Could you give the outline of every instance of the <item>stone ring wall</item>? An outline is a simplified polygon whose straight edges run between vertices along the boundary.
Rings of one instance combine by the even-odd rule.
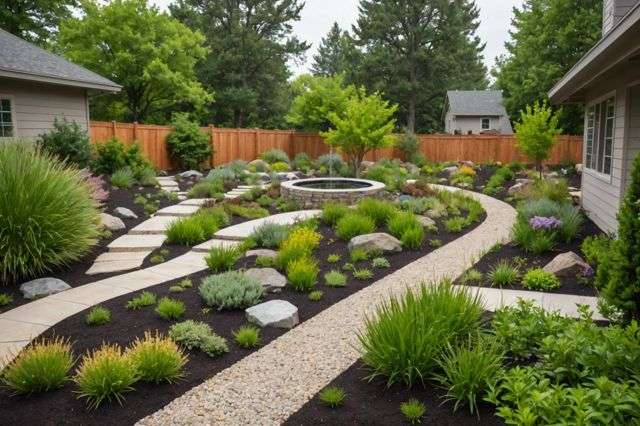
[[[294,201],[302,208],[321,208],[324,203],[328,201],[342,202],[349,205],[357,203],[362,198],[373,196],[385,189],[385,185],[379,182],[370,180],[347,178],[314,178],[310,179],[297,180],[282,182],[280,187],[282,196],[285,200]],[[366,184],[369,186],[350,189],[323,189],[300,186],[301,183],[310,183],[330,180],[341,181],[339,182],[349,181],[362,184]]]

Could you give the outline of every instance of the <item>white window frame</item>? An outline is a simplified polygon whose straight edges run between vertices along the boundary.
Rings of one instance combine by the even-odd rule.
[[[491,118],[489,117],[482,117],[481,120],[481,129],[482,131],[487,130],[491,130]],[[484,121],[487,120],[488,122],[488,127],[485,128],[484,125]]]
[[[585,171],[594,176],[602,180],[610,183],[612,181],[613,167],[613,156],[615,141],[617,107],[616,100],[616,92],[614,91],[588,102],[585,109],[584,126],[584,155],[583,162]],[[605,163],[608,158],[609,162],[609,170],[605,172]],[[612,113],[610,116],[608,107],[612,107]],[[601,124],[604,120],[604,126]]]
[[[17,137],[18,130],[16,117],[15,106],[15,97],[12,95],[0,93],[0,100],[9,100],[10,104],[11,112],[11,119],[13,135],[10,137],[6,137],[0,136],[0,139],[15,138]]]

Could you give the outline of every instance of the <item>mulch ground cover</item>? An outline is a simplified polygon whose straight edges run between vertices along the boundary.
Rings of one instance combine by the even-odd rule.
[[[132,424],[143,417],[157,411],[172,400],[253,352],[239,347],[233,341],[232,332],[246,323],[244,310],[203,312],[203,303],[196,288],[210,272],[206,271],[189,276],[195,286],[181,293],[169,293],[168,288],[180,279],[145,289],[156,293],[158,297],[167,296],[182,300],[186,306],[185,319],[199,320],[210,324],[214,331],[228,340],[230,352],[218,358],[211,358],[197,351],[190,351],[185,378],[174,384],[152,385],[136,384],[134,392],[127,393],[124,405],[108,404],[95,410],[86,409],[84,401],[78,400],[75,393],[76,387],[70,382],[61,389],[43,394],[28,396],[11,396],[7,389],[0,390],[0,424],[62,424],[85,425],[89,424],[112,425]],[[390,269],[371,269],[369,261],[361,262],[356,266],[369,267],[374,274],[372,278],[361,281],[354,279],[348,271],[344,273],[350,278],[344,288],[332,288],[324,285],[324,273],[349,261],[347,242],[337,239],[332,229],[325,226],[318,228],[324,239],[313,255],[320,263],[317,289],[324,292],[323,298],[317,302],[309,301],[306,293],[298,293],[287,287],[280,293],[268,294],[264,297],[265,301],[276,299],[286,300],[298,307],[300,322],[307,320],[323,310],[396,270],[433,251],[427,242],[429,238],[438,238],[445,244],[476,228],[477,223],[458,234],[446,233],[439,222],[440,231],[436,234],[430,233],[420,250],[385,255],[391,265]],[[138,311],[127,310],[124,304],[140,292],[135,292],[106,302],[101,305],[111,310],[112,321],[104,326],[92,327],[85,324],[86,310],[59,322],[40,337],[64,336],[74,342],[74,353],[79,356],[103,343],[115,343],[125,346],[148,331],[158,330],[164,334],[173,323],[161,319],[151,306]],[[261,330],[261,344],[265,345],[287,331],[268,327]],[[255,257],[239,259],[234,269],[254,267]],[[326,259],[329,254],[340,254],[343,260],[337,264],[327,264]]]

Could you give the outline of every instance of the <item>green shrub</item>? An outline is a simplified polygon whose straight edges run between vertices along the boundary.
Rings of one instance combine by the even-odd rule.
[[[437,239],[430,239],[428,243],[430,247],[434,248],[438,248],[442,246],[443,244],[441,240]]]
[[[131,169],[127,168],[119,169],[112,174],[110,178],[110,181],[113,186],[120,188],[130,188],[134,185],[135,181],[135,177]]]
[[[394,215],[388,220],[387,225],[390,233],[397,238],[401,238],[406,231],[418,229],[423,232],[422,226],[417,218],[413,213],[401,211]]]
[[[141,169],[136,176],[136,179],[140,185],[145,186],[157,186],[158,182],[156,176],[156,172],[154,168],[150,167],[146,167]]]
[[[0,280],[7,283],[43,275],[52,269],[64,266],[83,257],[97,241],[100,232],[98,211],[83,174],[77,169],[68,167],[50,155],[37,151],[27,142],[2,142],[0,146],[0,215],[0,244],[2,255],[0,261]]]
[[[329,256],[328,254],[326,261],[329,263],[337,263],[341,260],[341,256],[338,254],[330,254]]]
[[[389,268],[391,265],[388,259],[387,259],[383,257],[377,257],[373,259],[372,260],[372,267],[376,268],[381,269]]]
[[[251,237],[256,243],[258,247],[274,248],[279,246],[286,239],[289,234],[290,226],[278,224],[276,223],[266,222],[255,229]]]
[[[344,287],[347,283],[347,277],[343,274],[335,270],[333,270],[324,274],[325,284],[330,287]]]
[[[267,267],[273,267],[276,260],[272,257],[264,256],[258,256],[255,260],[255,266],[264,268]]]
[[[186,290],[182,287],[178,285],[173,285],[168,288],[168,291],[171,293],[180,293],[185,291]]]
[[[111,175],[117,170],[128,167],[135,175],[143,168],[151,167],[151,164],[144,157],[138,144],[134,143],[127,148],[121,142],[113,138],[104,143],[100,143],[93,145],[95,151],[94,160],[92,161],[91,168],[95,174],[100,174]]]
[[[483,397],[492,383],[496,373],[501,368],[502,354],[498,346],[493,339],[482,337],[476,341],[470,340],[466,345],[454,346],[449,345],[438,362],[443,373],[434,376],[447,391],[445,400],[454,401],[454,412],[458,409],[460,405],[468,405],[471,413],[478,412],[478,399]]]
[[[0,293],[0,306],[4,306],[8,305],[14,301],[13,296],[9,295],[11,294]]]
[[[88,166],[91,159],[91,144],[86,131],[75,121],[69,122],[64,118],[60,121],[56,116],[53,123],[53,130],[39,136],[38,145],[45,151],[57,157],[62,160],[75,165],[80,168],[84,168]]]
[[[271,165],[271,170],[274,172],[284,172],[289,171],[289,167],[288,163],[279,161],[272,164]]]
[[[127,302],[126,306],[128,309],[132,309],[136,310],[144,307],[151,306],[156,304],[156,295],[148,291],[144,291]]]
[[[421,421],[426,411],[425,405],[421,402],[414,398],[406,402],[403,402],[400,406],[400,410],[410,424],[417,424],[421,423]]]
[[[345,263],[342,267],[343,270],[348,271],[353,271],[355,267],[354,266],[353,264],[348,262],[349,263]]]
[[[256,219],[264,217],[269,216],[269,211],[263,208],[259,207],[248,207],[236,204],[225,203],[224,206],[225,211],[229,214],[238,216],[249,219]]]
[[[364,198],[359,201],[356,208],[356,212],[369,217],[375,222],[376,226],[380,227],[386,224],[389,219],[397,213],[397,209],[391,202],[379,200],[374,198]]]
[[[199,322],[191,320],[187,320],[172,325],[168,333],[170,338],[177,343],[189,350],[198,349],[205,353],[211,357],[217,357],[229,351],[226,340],[214,333],[210,326],[203,322]]]
[[[400,239],[402,243],[403,247],[413,250],[419,250],[421,247],[424,240],[424,231],[422,227],[417,228],[411,228],[406,230],[402,235]]]
[[[198,221],[193,219],[193,217],[185,217],[172,221],[166,229],[167,243],[172,244],[177,244],[191,246],[205,241],[209,238],[206,237],[203,229]]]
[[[266,195],[261,195],[256,201],[260,207],[267,208],[271,206],[275,203],[274,199]]]
[[[346,394],[342,388],[334,386],[330,386],[323,389],[319,394],[319,398],[322,403],[332,408],[335,408],[343,404],[346,396]]]
[[[460,279],[460,283],[467,285],[473,283],[477,283],[481,282],[483,278],[483,274],[479,271],[473,268],[468,270],[464,273]]]
[[[538,254],[544,253],[552,250],[556,244],[556,236],[553,231],[537,230],[533,229],[528,222],[522,219],[518,219],[514,225],[512,232],[514,241],[526,251]]]
[[[492,266],[491,270],[487,273],[487,277],[491,283],[491,284],[499,287],[508,286],[515,284],[519,278],[520,274],[518,268],[514,266],[507,260],[502,259],[496,264]]]
[[[296,154],[293,160],[292,164],[295,170],[306,172],[310,171],[313,167],[312,162],[308,154],[303,152]]]
[[[487,182],[483,191],[485,194],[493,196],[497,195],[504,187],[504,185],[515,177],[512,169],[508,166],[503,166],[496,170]]]
[[[157,333],[152,335],[150,332],[145,332],[144,339],[136,339],[129,349],[124,354],[131,359],[139,375],[139,380],[158,384],[164,382],[172,383],[184,376],[183,369],[187,361],[187,357],[177,345],[174,341]]]
[[[352,273],[354,278],[358,280],[365,280],[369,279],[373,277],[373,275],[372,271],[366,268],[357,268],[359,269],[354,269]]]
[[[208,255],[206,256],[205,261],[210,270],[217,273],[229,270],[233,267],[242,254],[240,250],[236,247],[228,246],[229,247],[221,246],[218,247],[214,246],[209,251]]]
[[[589,236],[584,239],[581,245],[581,250],[584,255],[587,262],[592,265],[597,265],[601,263],[601,259],[605,259],[612,249],[612,239],[606,235],[598,235],[596,236]]]
[[[111,314],[110,310],[104,307],[100,306],[96,306],[91,308],[85,319],[86,324],[93,326],[103,325],[109,322],[111,318]]]
[[[166,260],[165,259],[162,255],[158,254],[153,254],[149,259],[149,261],[153,264],[157,264],[162,263]]]
[[[348,213],[337,221],[335,232],[338,237],[344,240],[349,240],[356,236],[371,233],[375,231],[375,223],[370,217],[355,213]]]
[[[345,165],[340,154],[336,153],[330,153],[328,154],[324,154],[317,157],[316,162],[318,168],[324,168],[327,172],[332,171],[335,173],[341,170]]]
[[[204,279],[199,287],[200,295],[208,306],[214,307],[219,310],[230,309],[244,309],[258,303],[263,295],[263,288],[259,281],[240,272],[236,271],[229,271],[224,273],[210,276]]]
[[[347,205],[343,203],[335,202],[327,202],[323,204],[321,216],[322,221],[328,225],[333,226],[337,223],[339,219],[346,215],[351,211]]]
[[[198,169],[204,161],[208,160],[212,154],[212,150],[210,145],[209,136],[201,130],[199,124],[189,120],[189,114],[177,112],[173,114],[171,122],[173,129],[166,139],[166,144],[172,158],[176,160],[180,167],[184,169]]]
[[[225,188],[222,180],[218,179],[211,179],[207,178],[198,182],[191,187],[188,192],[188,198],[216,198],[216,195],[224,192]]]
[[[555,289],[560,287],[561,283],[557,276],[555,274],[546,271],[541,268],[532,268],[525,273],[522,279],[522,286],[531,290],[539,290],[546,291]]]
[[[364,248],[360,247],[356,247],[350,250],[350,259],[352,263],[356,263],[356,262],[368,260],[370,255],[368,251]]]
[[[287,238],[281,243],[275,263],[281,269],[285,269],[290,262],[297,259],[305,257],[310,257],[312,253],[318,246],[322,237],[319,233],[307,227],[297,227],[291,231]]]
[[[417,293],[409,291],[402,297],[392,297],[377,308],[376,314],[366,318],[364,330],[358,333],[363,363],[371,369],[370,379],[381,376],[386,378],[389,385],[399,382],[411,386],[417,382],[423,383],[437,367],[437,362],[447,344],[454,345],[479,329],[483,308],[479,295],[473,295],[463,287],[453,287],[448,281],[437,284],[427,285],[423,284]]]
[[[139,378],[136,366],[131,358],[123,355],[122,350],[118,345],[104,345],[83,357],[74,379],[79,389],[79,398],[86,398],[88,406],[95,409],[106,401],[110,402],[115,401],[122,405],[124,398],[124,393],[134,390],[132,386]]]
[[[157,305],[155,311],[160,317],[166,320],[176,320],[183,316],[186,310],[184,302],[166,297],[164,297],[159,300]]]
[[[308,295],[308,299],[311,301],[312,301],[316,302],[321,300],[324,294],[322,291],[318,290],[313,290],[315,291],[311,291]]]
[[[570,198],[567,181],[564,179],[537,179],[534,183],[531,189],[530,197],[535,199],[546,198],[558,203],[566,203]]]
[[[191,288],[193,287],[193,283],[191,279],[187,278],[183,279],[176,285],[184,289]]]
[[[304,257],[290,261],[286,268],[286,272],[287,278],[291,286],[296,290],[302,292],[307,292],[314,288],[317,282],[318,268],[318,263],[309,257]]]
[[[242,326],[237,330],[233,332],[234,339],[237,344],[241,347],[248,349],[257,347],[260,343],[260,330],[254,326],[249,325],[247,326]]]
[[[44,392],[60,388],[69,380],[68,373],[74,362],[71,346],[68,340],[58,337],[48,340],[44,339],[36,341],[25,348],[2,372],[0,379],[1,383],[16,394],[28,394]]]
[[[279,149],[271,149],[264,152],[260,157],[263,160],[270,164],[281,162],[288,164],[290,160],[287,154],[283,150]]]
[[[456,233],[460,232],[466,227],[466,222],[464,218],[460,216],[455,216],[444,221],[443,223],[444,227],[447,232]]]

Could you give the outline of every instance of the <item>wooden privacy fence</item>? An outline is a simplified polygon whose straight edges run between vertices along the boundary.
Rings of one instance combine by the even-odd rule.
[[[209,135],[214,154],[211,165],[215,166],[239,159],[250,161],[259,157],[261,153],[273,148],[283,149],[292,158],[303,151],[313,158],[329,152],[328,147],[321,136],[316,133],[303,133],[289,130],[233,129],[209,126],[201,129]],[[440,162],[469,160],[478,163],[491,161],[510,162],[528,160],[516,149],[514,136],[490,135],[419,135],[421,151],[428,160]],[[138,142],[146,156],[160,169],[173,169],[165,141],[171,130],[171,126],[147,125],[132,123],[102,122],[91,122],[90,135],[93,143],[101,143],[113,137],[117,138],[126,145]],[[582,162],[582,136],[562,135],[552,151],[548,163],[557,164],[567,161],[578,163]],[[376,161],[382,158],[402,157],[400,151],[394,148],[377,150],[367,155],[366,160]]]

